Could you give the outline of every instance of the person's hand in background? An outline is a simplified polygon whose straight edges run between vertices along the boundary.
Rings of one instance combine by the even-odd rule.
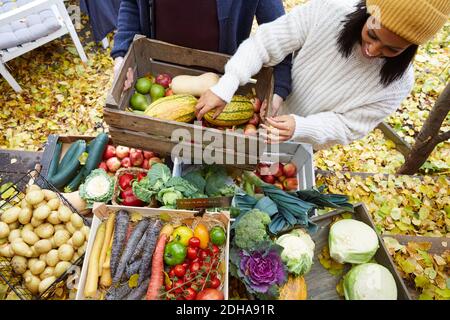
[[[127,71],[127,77],[125,81],[123,91],[125,91],[131,88],[134,81],[134,74],[132,68],[129,68]],[[116,57],[114,61],[114,78],[117,78],[119,74],[120,69],[123,63],[123,57]]]

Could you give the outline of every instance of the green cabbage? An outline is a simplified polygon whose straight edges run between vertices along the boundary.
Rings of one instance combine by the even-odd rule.
[[[103,169],[95,169],[87,176],[84,183],[80,186],[79,191],[80,197],[86,201],[90,208],[94,202],[101,202],[105,203],[109,202],[112,198],[114,187],[113,177],[112,179]]]
[[[397,300],[397,289],[395,281],[392,275],[386,267],[373,263],[367,263],[353,267],[344,277],[343,287],[346,300]]]
[[[379,246],[377,234],[373,229],[366,224],[357,220],[351,219],[344,219],[338,221],[331,226],[329,236],[329,248],[331,258],[340,263],[348,263],[359,264],[369,262],[375,254]]]
[[[295,229],[291,233],[283,235],[275,241],[277,244],[283,247],[281,255],[282,260],[286,265],[290,273],[300,276],[309,272],[312,266],[314,253],[315,244],[311,238],[305,231],[299,229]]]

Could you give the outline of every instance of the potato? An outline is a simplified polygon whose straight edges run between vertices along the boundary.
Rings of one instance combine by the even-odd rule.
[[[80,255],[76,252],[75,252],[72,258],[71,263],[75,263],[80,257]]]
[[[2,221],[7,224],[9,224],[13,223],[17,220],[21,209],[18,207],[11,207],[1,214],[0,219]]]
[[[29,208],[22,208],[20,212],[18,217],[18,221],[22,224],[25,225],[29,223],[30,223],[32,216],[32,210]]]
[[[32,251],[31,259],[32,258],[38,258],[40,255],[40,253],[38,253],[35,247],[33,246],[35,245],[31,246],[30,248]]]
[[[32,223],[29,223],[25,225],[22,227],[22,232],[26,230],[33,231],[34,233],[34,227],[30,224]]]
[[[68,207],[64,205],[60,205],[59,209],[58,210],[58,218],[63,222],[69,222],[71,218],[72,212]]]
[[[50,207],[46,204],[36,208],[33,212],[33,217],[37,218],[35,219],[43,220],[47,219],[51,212],[52,211]]]
[[[43,202],[45,197],[43,192],[40,190],[33,190],[29,192],[28,191],[25,198],[28,203],[34,206],[42,202],[42,200]]]
[[[66,230],[70,232],[70,234],[73,234],[76,230],[74,226],[73,226],[71,222],[67,222],[65,225]]]
[[[69,261],[72,259],[74,252],[74,251],[73,247],[67,244],[63,244],[58,250],[58,258],[62,261]]]
[[[45,200],[50,201],[52,199],[58,198],[57,194],[51,190],[45,189],[44,189],[41,191],[45,194],[44,195]]]
[[[0,238],[7,238],[9,236],[10,232],[9,225],[4,222],[0,222]]]
[[[43,220],[40,220],[35,217],[32,217],[31,221],[31,225],[35,228],[42,224],[43,222]]]
[[[44,270],[39,276],[40,279],[43,280],[46,278],[50,277],[54,275],[54,268],[52,267],[46,267]]]
[[[40,278],[35,276],[30,273],[30,274],[24,277],[25,286],[29,291],[35,295],[37,295],[39,292],[39,286],[41,281]]]
[[[0,256],[7,258],[12,258],[14,255],[14,250],[13,252],[12,247],[9,243],[5,243],[7,244],[0,245]]]
[[[22,230],[21,234],[23,241],[29,245],[33,245],[38,241],[40,240],[39,236],[35,233],[32,231],[25,229],[27,230]]]
[[[57,265],[59,261],[58,252],[58,250],[54,249],[53,249],[49,251],[46,256],[46,264],[51,267],[53,267]]]
[[[28,185],[26,188],[26,193],[28,193],[32,191],[38,191],[42,190],[38,185],[32,184],[33,185]]]
[[[55,233],[57,232],[55,231],[64,230],[65,230],[65,225],[61,224],[56,224],[58,225],[54,225]]]
[[[54,249],[58,247],[55,242],[54,236],[53,236],[48,239],[50,240],[52,247],[52,249]]]
[[[72,243],[75,248],[77,248],[83,245],[85,241],[85,239],[84,235],[82,231],[77,230],[73,235],[71,239],[72,239]]]
[[[40,254],[49,252],[52,248],[52,246],[50,240],[46,239],[43,239],[36,242],[34,246],[37,252],[40,253]]]
[[[54,228],[52,224],[48,223],[45,223],[40,225],[34,230],[37,235],[42,239],[47,239],[53,236],[54,232]]]
[[[2,245],[8,243],[8,239],[6,238],[0,238],[0,245]]]
[[[72,238],[71,238],[65,243],[73,247],[74,246],[72,240]]]
[[[83,233],[85,237],[86,241],[88,241],[90,232],[90,228],[88,226],[84,225],[81,229],[81,230]]]
[[[83,219],[78,214],[74,213],[73,213],[70,220],[73,226],[77,229],[79,229],[83,227],[84,225]]]
[[[39,260],[35,262],[34,262],[30,268],[30,272],[31,271],[33,275],[38,275],[42,273],[45,270],[46,264],[44,261]]]
[[[8,227],[10,231],[15,230],[20,228],[20,223],[17,221],[14,222],[10,224],[8,224]]]
[[[27,202],[25,198],[21,200],[20,205],[21,209],[30,208],[28,209],[33,209],[33,206]]]
[[[54,236],[54,240],[57,247],[59,247],[67,242],[70,238],[70,233],[66,230],[59,230],[55,232]]]
[[[27,259],[24,257],[16,255],[12,258],[11,262],[10,262],[13,269],[16,274],[22,274],[26,272],[27,268]]]
[[[60,205],[60,201],[59,198],[55,198],[48,200],[47,205],[52,211],[58,209]]]
[[[43,200],[42,202],[38,203],[38,204],[33,206],[34,209],[36,209],[42,206],[47,205],[47,201]]]
[[[59,277],[71,267],[71,263],[66,261],[61,261],[55,266],[54,271],[54,275],[55,277]]]
[[[40,260],[46,262],[46,259],[47,253],[42,253],[44,254],[40,254],[38,258]]]
[[[20,238],[21,236],[21,231],[18,229],[14,230],[11,230],[9,235],[8,238],[9,242],[12,243],[14,239]]]
[[[23,240],[17,241],[19,239],[15,239],[11,244],[13,250],[15,254],[29,258],[33,255],[33,253],[31,249]]]
[[[51,276],[41,281],[39,285],[39,293],[41,294],[43,293],[55,282],[56,278],[57,277]]]
[[[49,216],[48,215],[47,221],[54,225],[60,224],[61,222],[58,217],[58,212],[56,211],[52,211]]]
[[[86,250],[87,244],[87,242],[85,242],[82,246],[77,249],[77,252],[80,256],[84,254]]]

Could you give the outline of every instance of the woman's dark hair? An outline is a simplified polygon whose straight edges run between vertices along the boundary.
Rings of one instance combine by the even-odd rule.
[[[338,42],[339,51],[341,52],[344,57],[349,57],[355,45],[363,43],[361,34],[365,24],[370,16],[371,15],[367,12],[366,1],[362,0],[356,7],[355,11],[347,15],[345,20],[343,21],[344,25],[339,35]],[[396,80],[402,77],[413,60],[418,50],[418,45],[411,45],[403,52],[399,56],[391,58],[384,58],[385,61],[380,72],[380,82],[385,86],[387,86]]]

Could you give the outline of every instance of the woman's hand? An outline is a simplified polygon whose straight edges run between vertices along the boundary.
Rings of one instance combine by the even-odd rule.
[[[196,110],[197,120],[200,121],[206,113],[214,109],[216,110],[213,117],[214,119],[219,116],[224,109],[227,103],[224,101],[210,90],[206,91],[200,98],[195,108]]]
[[[260,124],[267,132],[261,135],[266,138],[266,143],[276,144],[290,140],[293,136],[295,131],[296,124],[295,119],[292,115],[281,115],[283,116],[271,117],[266,118],[266,124]]]
[[[268,105],[267,100],[264,101],[261,106],[260,115],[262,119],[265,119],[265,117],[273,117],[277,116],[277,115],[280,110],[282,106],[284,101],[282,97],[274,93],[272,103],[271,114],[267,114],[268,109]]]

